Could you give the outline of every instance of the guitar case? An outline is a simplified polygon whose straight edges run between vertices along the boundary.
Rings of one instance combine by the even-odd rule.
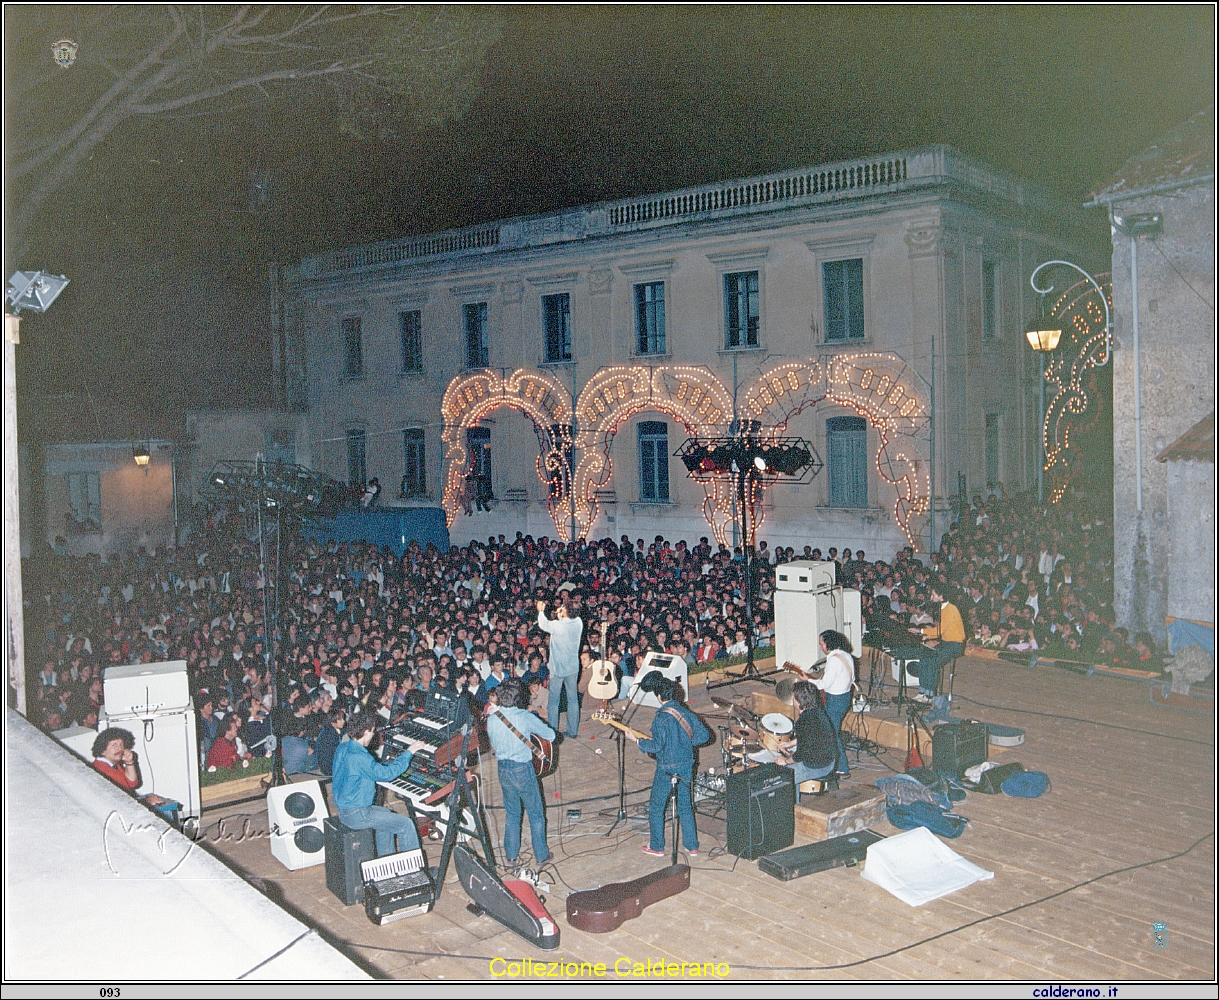
[[[511,880],[505,882],[475,854],[462,845],[456,845],[453,850],[457,873],[462,886],[478,910],[488,915],[542,950],[552,950],[558,948],[560,941],[559,929],[531,886],[526,882]]]
[[[566,901],[568,923],[578,929],[590,933],[605,933],[616,929],[626,920],[638,917],[646,907],[688,889],[690,884],[690,868],[686,865],[673,865],[631,881],[607,884],[596,889],[580,891],[569,894]]]

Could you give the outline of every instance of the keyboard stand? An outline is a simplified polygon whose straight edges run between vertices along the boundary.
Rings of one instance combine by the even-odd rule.
[[[456,770],[455,782],[446,803],[450,820],[446,827],[436,882],[437,898],[442,890],[450,860],[460,831],[481,844],[483,857],[487,866],[494,872],[494,864],[489,834],[481,804],[473,794],[468,780],[466,764],[470,741],[470,736],[475,724],[464,704],[460,714],[461,724],[461,750],[453,764]],[[464,820],[467,814],[473,819],[472,829],[465,827]]]

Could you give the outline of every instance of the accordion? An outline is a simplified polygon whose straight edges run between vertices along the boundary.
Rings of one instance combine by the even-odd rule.
[[[361,862],[365,911],[368,918],[373,924],[382,925],[401,919],[424,914],[430,911],[436,900],[437,894],[433,872],[426,867],[422,850],[418,849]]]

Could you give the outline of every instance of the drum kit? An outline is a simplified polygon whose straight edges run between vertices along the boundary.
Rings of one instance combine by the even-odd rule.
[[[751,715],[752,725],[738,719],[733,725],[719,727],[722,733],[721,751],[725,767],[732,773],[758,764],[772,762],[779,753],[781,744],[791,739],[792,720],[781,713],[770,713],[759,718]]]

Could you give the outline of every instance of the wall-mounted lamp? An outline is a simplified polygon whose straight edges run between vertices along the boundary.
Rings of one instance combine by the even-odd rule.
[[[133,457],[136,464],[141,467],[145,467],[149,464],[150,458],[150,452],[147,444],[143,443],[133,445]]]

